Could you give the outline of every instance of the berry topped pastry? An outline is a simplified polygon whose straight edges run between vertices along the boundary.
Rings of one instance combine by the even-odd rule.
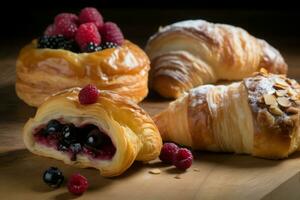
[[[82,88],[71,88],[56,94],[50,97],[38,107],[37,111],[34,117],[28,120],[23,131],[23,137],[25,145],[29,151],[35,154],[56,159],[70,165],[85,168],[90,167],[98,169],[101,175],[108,177],[120,175],[130,167],[135,160],[142,161],[148,161],[153,160],[158,157],[162,146],[162,142],[161,137],[157,128],[150,116],[140,107],[127,97],[123,97],[114,92],[110,91],[98,90],[96,86],[90,84]],[[46,180],[44,181],[52,187],[58,187],[64,179],[58,175],[56,180]],[[68,188],[72,192],[73,188]]]
[[[37,107],[48,97],[62,90],[74,87],[82,87],[90,83],[96,85],[99,89],[115,91],[121,95],[129,97],[136,102],[140,101],[147,95],[148,91],[147,85],[149,66],[150,62],[145,53],[137,46],[124,38],[121,30],[116,23],[104,21],[102,16],[97,9],[88,7],[81,10],[79,15],[71,13],[60,13],[54,19],[53,24],[48,25],[43,34],[22,49],[19,55],[16,66],[17,77],[16,82],[16,91],[18,96],[29,105]]]

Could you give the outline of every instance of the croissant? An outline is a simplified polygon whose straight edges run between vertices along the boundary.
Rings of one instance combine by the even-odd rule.
[[[119,175],[129,168],[135,160],[144,161],[154,160],[159,155],[162,144],[162,141],[157,128],[149,115],[132,101],[113,92],[101,90],[97,102],[89,105],[81,105],[78,100],[78,95],[80,88],[72,88],[50,97],[39,107],[34,118],[29,119],[25,125],[23,133],[24,143],[28,150],[35,154],[60,160],[67,164],[83,168],[90,167],[100,170],[101,175],[108,177]]]
[[[141,101],[148,94],[148,72],[150,68],[149,60],[145,53],[138,47],[129,41],[125,41],[120,47],[107,49],[101,51],[90,53],[75,53],[67,50],[59,49],[38,49],[36,39],[22,49],[17,60],[16,69],[16,92],[19,97],[28,104],[32,106],[38,106],[44,101],[46,97],[65,89],[75,87],[82,87],[90,83],[96,85],[99,89],[115,91],[121,95],[126,96],[137,102]]]
[[[241,80],[246,77],[250,76],[261,68],[264,68],[273,73],[287,74],[287,66],[284,60],[278,51],[263,40],[257,39],[244,30],[240,28],[228,25],[210,23],[203,20],[189,20],[172,24],[162,28],[150,38],[145,48],[146,52],[150,58],[151,62],[151,68],[149,77],[150,87],[164,97],[178,98],[183,92],[200,85],[216,82],[220,80]]]
[[[298,150],[300,145],[299,115],[300,101],[300,86],[295,80],[289,79],[281,75],[269,74],[265,72],[260,72],[253,76],[246,78],[239,82],[233,83],[227,86],[221,85],[216,86],[210,85],[200,86],[185,93],[178,99],[170,104],[168,108],[154,117],[154,120],[164,141],[171,141],[197,149],[218,152],[231,152],[245,154],[250,154],[254,156],[271,159],[281,159]]]

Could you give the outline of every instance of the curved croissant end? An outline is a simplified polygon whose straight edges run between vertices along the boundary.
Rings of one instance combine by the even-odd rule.
[[[261,68],[265,68],[270,72],[283,74],[287,73],[287,65],[279,52],[263,40],[257,39],[244,30],[240,28],[228,25],[210,23],[203,20],[188,20],[169,25],[160,29],[157,33],[150,38],[146,46],[145,50],[151,60],[150,81],[150,86],[164,97],[168,97],[177,98],[185,91],[199,85],[210,83],[214,83],[220,80],[240,80],[251,75],[253,72],[257,71]]]

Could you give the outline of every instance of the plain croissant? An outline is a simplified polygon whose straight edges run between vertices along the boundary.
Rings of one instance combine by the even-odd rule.
[[[257,73],[254,77],[246,78],[242,81],[225,86],[221,85],[217,86],[210,85],[200,86],[185,93],[178,99],[170,104],[168,108],[153,118],[158,127],[164,141],[171,141],[197,149],[219,152],[231,152],[247,154],[264,158],[275,159],[283,158],[299,149],[300,141],[299,119],[300,99],[300,86],[295,80],[289,79],[282,75],[268,74],[264,72]]]
[[[203,20],[190,20],[172,24],[162,28],[149,39],[145,49],[151,61],[150,80],[150,87],[165,97],[178,98],[183,92],[200,85],[216,82],[220,80],[241,80],[246,77],[250,76],[261,68],[265,68],[270,72],[277,74],[286,74],[287,70],[287,65],[279,52],[263,40],[257,39],[244,30],[240,28],[228,25],[210,23]]]

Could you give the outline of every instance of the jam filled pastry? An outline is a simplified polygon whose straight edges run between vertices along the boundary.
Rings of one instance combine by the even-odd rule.
[[[109,177],[119,175],[129,168],[135,160],[142,161],[147,161],[155,159],[159,155],[162,144],[161,138],[157,128],[150,116],[132,101],[115,93],[108,91],[99,91],[98,98],[93,90],[89,90],[80,92],[80,88],[71,88],[48,98],[38,109],[34,118],[29,119],[24,128],[23,135],[25,145],[32,153],[60,160],[67,164],[73,165],[79,167],[91,167],[100,170],[101,175]],[[78,96],[79,92],[84,94]]]
[[[162,28],[153,36],[149,40],[145,50],[151,61],[151,68],[149,77],[150,87],[164,97],[177,98],[185,91],[200,85],[222,81],[242,80],[244,78],[250,76],[261,68],[265,68],[270,72],[278,74],[286,74],[287,70],[287,65],[279,52],[263,40],[258,39],[252,36],[244,30],[240,28],[228,25],[210,23],[203,20],[189,20],[172,24]]]
[[[254,156],[271,159],[281,159],[298,150],[300,145],[299,115],[300,103],[300,86],[295,80],[289,79],[281,75],[269,74],[263,71],[251,77],[245,79],[241,82],[233,83],[227,86],[220,85],[216,86],[210,85],[200,86],[185,93],[178,99],[170,104],[168,108],[153,118],[156,123],[164,141],[171,141],[197,149],[218,152],[232,152],[246,154],[250,154]]]
[[[147,95],[148,91],[147,83],[148,81],[148,72],[150,68],[150,63],[146,54],[137,46],[124,38],[120,29],[115,23],[109,22],[104,22],[99,12],[94,8],[86,8],[81,11],[79,17],[71,13],[62,13],[56,16],[53,24],[49,25],[43,36],[36,39],[22,49],[18,57],[16,65],[16,94],[28,105],[37,107],[49,96],[62,90],[74,87],[82,87],[90,83],[96,85],[99,89],[115,91],[121,95],[129,97],[136,102],[140,102]]]

